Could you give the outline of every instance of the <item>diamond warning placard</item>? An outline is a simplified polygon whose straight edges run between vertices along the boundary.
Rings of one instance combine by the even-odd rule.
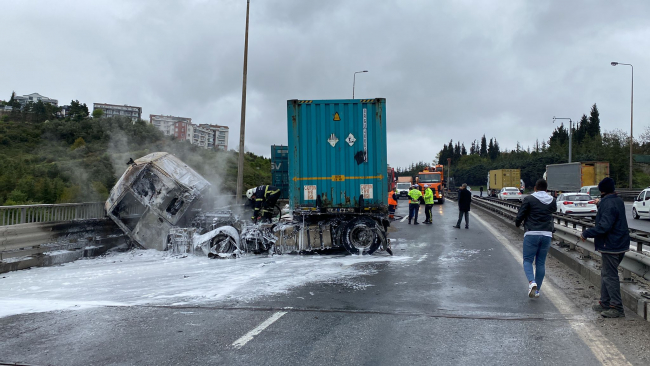
[[[304,200],[316,200],[316,196],[317,186],[315,185],[305,185],[304,188]]]

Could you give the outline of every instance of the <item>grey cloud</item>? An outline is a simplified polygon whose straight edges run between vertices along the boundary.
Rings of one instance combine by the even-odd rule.
[[[517,141],[525,146],[548,137],[553,129],[552,116],[569,116],[576,120],[598,102],[604,129],[629,128],[629,68],[609,66],[612,60],[636,64],[635,117],[638,132],[648,125],[650,97],[643,87],[649,83],[650,3],[641,0],[621,2],[601,1],[390,1],[352,0],[345,1],[251,0],[251,12],[246,149],[269,156],[269,145],[286,143],[286,99],[351,98],[353,71],[368,69],[370,73],[357,76],[357,97],[384,97],[388,99],[389,163],[402,167],[412,161],[431,160],[448,140],[470,142],[484,134],[497,138],[503,148],[514,148]],[[6,97],[13,89],[20,93],[36,92],[65,101],[127,103],[142,106],[145,113],[191,116],[195,122],[225,124],[231,127],[230,147],[238,147],[241,94],[245,1],[171,1],[9,2],[0,15],[0,32],[19,36],[6,38],[5,47],[13,56],[0,58],[0,96]]]

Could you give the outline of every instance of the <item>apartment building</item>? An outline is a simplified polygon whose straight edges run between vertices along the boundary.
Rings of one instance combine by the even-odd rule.
[[[26,104],[30,102],[37,103],[38,101],[42,101],[43,103],[47,103],[51,104],[55,106],[58,106],[58,100],[46,97],[41,95],[37,93],[33,93],[31,94],[20,96],[15,96],[15,100],[20,103],[21,107],[22,108]]]
[[[93,103],[93,110],[100,109],[104,111],[104,117],[122,116],[131,118],[133,122],[141,119],[142,113],[142,109],[141,107],[125,105],[118,105],[103,103]]]
[[[192,118],[160,115],[150,115],[150,124],[151,124],[158,129],[168,136],[175,136],[179,140],[183,141],[189,139],[188,133],[188,129],[191,124],[192,126]]]

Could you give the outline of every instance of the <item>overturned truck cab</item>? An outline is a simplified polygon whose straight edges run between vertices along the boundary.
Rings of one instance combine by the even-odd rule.
[[[386,100],[382,98],[370,99],[332,100],[291,100],[287,102],[289,153],[289,198],[294,222],[299,222],[304,233],[300,235],[301,247],[343,246],[351,254],[371,254],[380,248],[390,251],[387,233],[389,224],[388,215],[388,181],[386,176],[387,158],[386,131]]]
[[[210,188],[210,183],[190,167],[174,156],[165,152],[156,152],[145,156],[130,163],[127,169],[111,191],[108,199],[105,204],[105,208],[108,215],[134,242],[146,249],[168,250],[168,239],[171,229],[175,227],[190,226],[192,217],[185,214],[194,207],[199,206],[202,195]]]

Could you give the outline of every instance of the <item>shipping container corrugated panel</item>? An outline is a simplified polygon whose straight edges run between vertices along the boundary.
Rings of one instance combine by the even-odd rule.
[[[520,169],[500,169],[489,171],[490,179],[490,189],[501,189],[505,187],[520,187]]]
[[[322,207],[344,207],[351,208],[359,206],[359,198],[363,193],[364,207],[378,207],[387,205],[388,183],[386,177],[387,157],[386,134],[386,104],[383,98],[375,99],[331,100],[289,100],[287,104],[288,111],[289,165],[290,191],[289,195],[291,207],[315,207],[316,197],[320,196]]]
[[[578,192],[583,185],[582,182],[582,164],[578,162],[574,163],[558,164],[547,165],[546,170],[546,177],[549,190],[567,192]]]
[[[288,146],[282,145],[272,145],[271,150],[271,156],[272,160],[275,159],[288,159]]]

